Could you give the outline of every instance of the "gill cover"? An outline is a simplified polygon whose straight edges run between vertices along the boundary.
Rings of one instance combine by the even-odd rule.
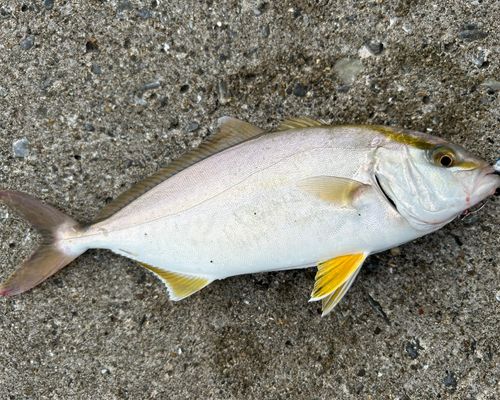
[[[470,154],[460,146],[439,140],[429,135],[419,134],[423,137],[429,136],[429,145],[425,148],[402,144],[383,146],[376,150],[375,176],[382,190],[394,204],[400,214],[415,228],[419,230],[435,230],[450,222],[465,209],[469,208],[493,193],[495,188],[500,184],[500,179],[496,176],[492,176],[493,169],[484,161]]]

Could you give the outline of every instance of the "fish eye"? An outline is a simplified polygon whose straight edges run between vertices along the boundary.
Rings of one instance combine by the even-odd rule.
[[[435,165],[439,167],[449,168],[455,165],[457,160],[457,157],[453,149],[448,146],[438,146],[429,152],[429,157],[430,161]]]
[[[454,155],[450,153],[448,154],[449,153],[441,155],[437,158],[437,160],[438,164],[443,167],[450,167],[455,164],[453,163],[455,162]]]

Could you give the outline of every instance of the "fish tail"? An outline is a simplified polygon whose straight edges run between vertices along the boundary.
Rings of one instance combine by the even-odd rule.
[[[27,291],[43,281],[65,266],[85,251],[87,249],[73,249],[63,248],[58,242],[58,236],[63,232],[71,230],[74,232],[80,230],[84,225],[52,207],[41,202],[25,194],[9,191],[0,191],[0,201],[6,205],[18,214],[37,230],[41,237],[39,246],[30,257],[21,264],[8,278],[0,288],[0,295],[14,295]]]

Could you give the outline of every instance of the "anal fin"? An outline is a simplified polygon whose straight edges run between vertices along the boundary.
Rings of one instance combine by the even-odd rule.
[[[363,262],[369,253],[360,253],[358,254],[341,256],[330,260],[318,263],[318,271],[316,275],[315,285],[311,297],[310,301],[322,300],[323,314],[324,315],[331,311],[344,295],[352,284],[360,269]]]
[[[211,280],[195,276],[191,276],[168,271],[140,262],[136,261],[139,264],[156,274],[166,285],[169,291],[171,300],[176,301],[183,299],[200,290],[211,282]]]
[[[332,293],[326,297],[322,298],[322,316],[326,316],[340,301],[349,289],[357,276],[361,268],[359,266],[358,269],[339,287]]]

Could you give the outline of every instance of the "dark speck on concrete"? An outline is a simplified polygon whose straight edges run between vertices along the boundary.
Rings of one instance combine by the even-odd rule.
[[[384,311],[383,311],[382,307],[379,302],[374,299],[373,299],[368,293],[367,298],[370,304],[383,318],[387,325],[391,326],[391,322]]]
[[[300,83],[296,83],[293,90],[293,94],[298,97],[304,97],[307,95],[308,87],[306,86],[301,85]]]
[[[187,125],[184,129],[187,132],[191,132],[197,130],[199,128],[199,124],[196,122],[191,122],[191,123]]]
[[[138,11],[137,9],[136,14],[140,19],[145,20],[149,19],[151,15],[151,14],[150,10],[149,10],[145,8],[139,10]]]
[[[55,1],[56,0],[44,0],[43,3],[43,5],[46,9],[51,10],[53,8]]]
[[[101,67],[94,64],[91,67],[91,72],[95,74],[100,74],[102,73],[102,69]]]
[[[63,288],[64,286],[63,280],[59,278],[56,278],[55,277],[54,282],[58,288]]]
[[[350,87],[351,86],[345,85],[341,85],[343,86],[339,87],[338,92],[343,93],[347,93],[349,91]]]
[[[162,98],[160,103],[160,107],[164,107],[168,105],[168,96],[167,98],[166,96]]]
[[[270,28],[269,24],[267,24],[264,29],[264,33],[263,34],[264,38],[268,38],[270,35]]]
[[[362,377],[366,375],[366,371],[365,369],[361,369],[357,372],[357,376]]]
[[[0,15],[5,16],[3,17],[8,18],[12,13],[13,12],[9,9],[11,8],[3,7],[2,8],[0,11]]]
[[[147,278],[146,273],[142,272],[139,276],[137,280],[136,281],[137,284],[143,284],[146,280]]]
[[[95,127],[91,124],[90,123],[86,123],[85,126],[85,130],[88,131],[92,132],[95,131]]]
[[[33,46],[35,41],[35,37],[32,35],[30,35],[20,42],[20,46],[24,49],[27,50],[31,48]]]
[[[423,347],[421,347],[418,339],[417,339],[413,342],[407,342],[405,346],[405,349],[411,359],[416,359],[419,355],[418,350],[423,350]]]
[[[93,41],[89,40],[87,40],[86,45],[86,53],[95,52],[99,50],[99,48],[98,44]]]
[[[447,371],[447,374],[445,378],[444,379],[444,385],[446,386],[447,390],[449,393],[453,393],[456,391],[457,387],[457,380],[453,371]]]

